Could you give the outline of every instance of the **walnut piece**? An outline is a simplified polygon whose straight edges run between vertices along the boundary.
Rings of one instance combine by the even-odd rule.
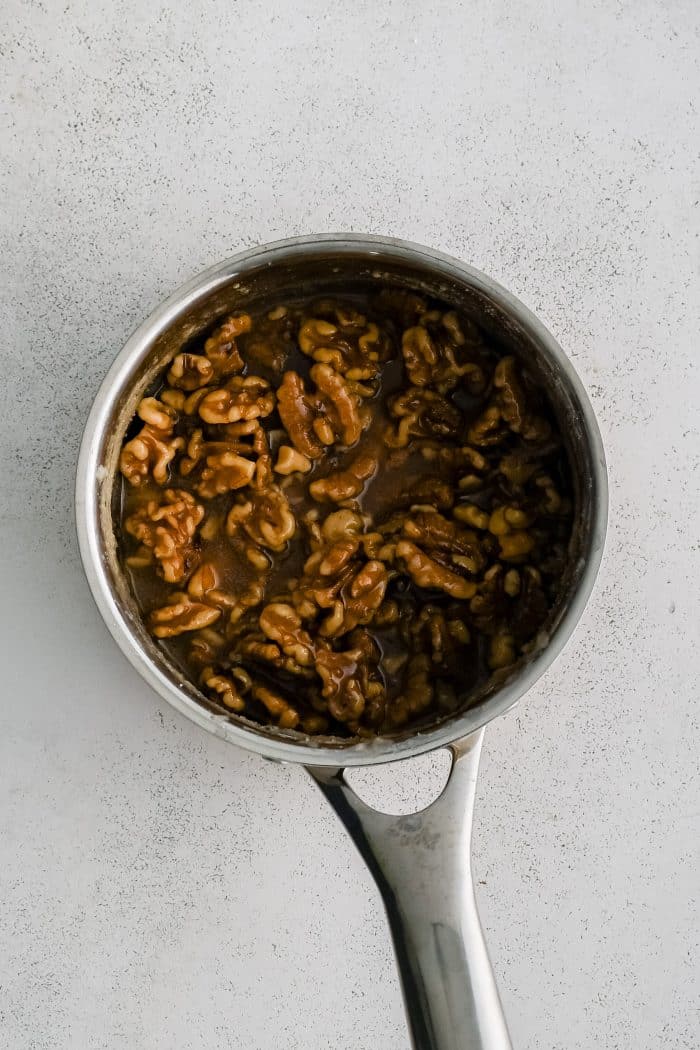
[[[280,418],[294,447],[301,453],[312,460],[319,458],[326,447],[335,443],[348,447],[356,444],[369,420],[369,416],[361,407],[362,397],[358,385],[349,381],[326,364],[315,364],[310,371],[310,377],[316,387],[316,392],[308,391],[301,377],[295,372],[289,371],[285,373],[277,392],[278,410]]]
[[[471,393],[478,394],[485,388],[486,378],[480,365],[473,361],[456,361],[456,355],[463,356],[466,340],[456,314],[450,311],[444,315],[425,314],[418,325],[405,330],[402,337],[402,353],[408,377],[412,384],[419,387],[431,386],[443,394],[455,388],[463,379]],[[427,323],[432,322],[429,329]]]
[[[366,321],[364,316],[356,312],[331,307],[326,311],[327,319],[316,317],[305,320],[299,331],[298,340],[300,349],[317,362],[328,365],[347,379],[355,381],[374,380],[379,372],[381,363],[386,359],[390,350],[388,339],[375,323]]]
[[[240,497],[230,510],[226,522],[226,532],[233,539],[241,529],[254,544],[267,550],[278,552],[283,551],[296,532],[296,521],[284,492],[275,485],[270,486],[258,492],[251,492],[248,497]]]
[[[198,406],[199,414],[204,421],[210,424],[232,424],[237,422],[254,420],[269,415],[275,407],[275,395],[267,381],[258,376],[233,376],[224,387],[208,391]]]
[[[144,424],[138,434],[124,444],[120,454],[120,469],[125,478],[134,486],[140,485],[150,477],[158,484],[166,483],[169,476],[169,467],[177,452],[185,446],[184,438],[173,436],[173,429],[178,415],[172,408],[151,397],[142,399],[137,408],[137,414]]]
[[[198,526],[204,516],[204,509],[191,494],[179,489],[168,489],[163,492],[164,503],[156,499],[148,500],[146,504],[125,520],[124,526],[127,532],[152,551],[159,564],[159,572],[167,582],[176,583],[181,582],[195,565],[198,555],[192,542]]]
[[[457,437],[462,425],[462,417],[458,409],[441,395],[430,389],[413,386],[390,399],[389,406],[390,414],[398,421],[395,428],[387,428],[385,435],[386,444],[394,448],[401,448],[407,446],[411,436],[448,439]]]
[[[358,496],[362,493],[366,482],[375,474],[378,464],[378,456],[373,453],[362,453],[345,469],[328,475],[324,478],[312,481],[308,489],[311,495],[317,502],[334,502],[339,503]]]
[[[168,380],[172,387],[185,391],[193,391],[205,386],[214,379],[214,368],[210,360],[206,357],[189,353],[180,353],[175,356],[167,376]],[[181,405],[184,409],[184,399]]]
[[[237,338],[250,330],[253,322],[248,314],[230,315],[220,323],[204,345],[204,351],[214,370],[215,375],[220,378],[239,373],[243,368],[243,361],[238,350],[236,343]]]
[[[170,601],[167,605],[152,612],[149,619],[149,625],[152,632],[156,637],[163,638],[173,637],[189,631],[195,631],[209,626],[218,620],[221,615],[220,610],[204,603],[193,601],[186,593],[178,592],[172,596]]]

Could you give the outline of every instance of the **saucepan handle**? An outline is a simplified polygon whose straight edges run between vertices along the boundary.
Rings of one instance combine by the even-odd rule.
[[[475,903],[470,860],[471,831],[477,773],[483,735],[483,729],[451,747],[452,765],[448,781],[440,796],[427,808],[412,815],[392,816],[378,812],[362,802],[345,780],[343,769],[308,768],[353,839],[379,887],[389,919],[402,985],[409,1026],[415,1050],[511,1050],[511,1044]]]

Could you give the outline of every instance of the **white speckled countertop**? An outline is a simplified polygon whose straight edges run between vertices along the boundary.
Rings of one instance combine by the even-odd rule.
[[[304,232],[342,229],[392,234],[448,251],[494,275],[536,311],[571,355],[596,407],[609,459],[612,517],[601,579],[569,647],[523,704],[486,732],[474,846],[478,896],[516,1050],[681,1050],[700,1047],[698,980],[699,795],[699,383],[700,11],[695,0],[493,0],[489,4],[356,1],[139,3],[135,0],[5,0],[0,15],[1,250],[0,539],[3,671],[0,746],[0,1044],[10,1050],[407,1050],[408,1042],[389,941],[376,891],[331,811],[302,771],[275,767],[203,734],[149,693],[110,640],[83,581],[73,529],[71,488],[81,429],[98,384],[129,331],[178,283],[243,246]],[[435,760],[418,771],[384,777],[388,800],[430,792],[439,778]]]

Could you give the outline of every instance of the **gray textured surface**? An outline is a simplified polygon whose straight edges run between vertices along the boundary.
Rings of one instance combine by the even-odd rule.
[[[78,3],[4,2],[0,16],[3,145],[0,436],[3,683],[1,717],[0,1044],[14,1050],[120,1048],[131,1050],[352,1050],[407,1050],[407,1040],[386,932],[374,888],[332,816],[300,771],[273,768],[184,724],[141,685],[100,623],[82,578],[72,527],[72,479],[81,427],[98,384],[129,330],[176,284],[241,246],[311,230],[346,229],[394,234],[447,250],[493,274],[536,310],[570,352],[593,397],[608,450],[612,495],[609,541],[599,586],[574,640],[525,704],[487,732],[474,851],[479,898],[517,1049],[673,1050],[698,1047],[698,921],[699,441],[698,437],[699,11],[694,0],[459,4],[389,3]],[[419,774],[385,778],[384,794],[394,801],[430,790],[439,774],[429,761]]]

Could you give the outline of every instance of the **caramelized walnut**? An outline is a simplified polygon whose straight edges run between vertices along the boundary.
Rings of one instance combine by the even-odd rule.
[[[252,323],[250,316],[246,314],[230,315],[223,321],[206,341],[204,345],[204,351],[206,356],[211,363],[216,377],[221,378],[241,372],[243,368],[243,361],[237,348],[236,339],[250,330]]]
[[[505,357],[499,361],[495,368],[493,380],[494,391],[488,404],[481,414],[469,427],[468,439],[471,443],[481,447],[496,445],[502,442],[509,431],[521,436],[526,442],[541,443],[548,441],[551,436],[551,427],[546,419],[532,410],[521,378],[517,361],[514,357]]]
[[[229,536],[233,538],[242,530],[252,540],[253,544],[271,551],[281,552],[294,535],[296,530],[296,520],[292,512],[286,495],[278,487],[271,485],[258,492],[251,492],[247,498],[239,496],[239,501],[232,506],[226,521],[226,530]],[[266,565],[268,561],[264,560],[259,564]]]
[[[184,447],[184,438],[172,435],[177,415],[172,408],[152,397],[142,399],[138,406],[137,415],[145,423],[136,436],[124,444],[120,456],[120,469],[125,478],[134,486],[140,485],[150,477],[158,484],[166,483],[169,476],[169,467],[177,452]]]
[[[412,436],[419,437],[450,439],[456,438],[462,426],[462,417],[458,409],[441,395],[430,389],[412,386],[402,393],[394,396],[389,403],[390,414],[398,421],[396,427],[387,429],[385,436],[386,445],[396,448],[405,447]]]
[[[223,388],[208,391],[198,406],[199,414],[204,421],[210,424],[232,424],[241,421],[251,421],[268,415],[273,411],[275,404],[275,395],[267,381],[258,376],[233,376]]]
[[[402,352],[408,378],[414,386],[422,387],[431,386],[443,394],[453,389],[463,380],[472,394],[482,393],[486,385],[486,378],[480,365],[473,361],[456,361],[457,355],[464,357],[466,340],[456,314],[451,312],[434,318],[431,314],[425,314],[418,325],[405,330],[402,337]],[[426,326],[432,321],[430,328]]]
[[[213,667],[206,667],[202,672],[200,680],[205,689],[209,692],[226,707],[236,712],[243,712],[246,706],[244,697],[250,690],[252,683],[249,675],[240,668],[233,668],[229,674],[216,673]]]
[[[125,520],[124,529],[144,546],[152,551],[159,564],[159,572],[167,582],[176,583],[181,582],[196,563],[197,553],[192,542],[198,526],[204,515],[204,508],[186,491],[175,489],[168,489],[163,492],[164,502],[160,503],[157,499],[148,500],[146,504]]]
[[[342,651],[323,649],[316,654],[316,669],[322,681],[322,696],[327,700],[329,713],[338,721],[356,726],[363,714],[367,705],[371,705],[374,721],[383,706],[385,692],[383,684],[377,676],[376,664],[372,663],[366,651],[358,647]]]
[[[375,474],[378,463],[378,455],[371,453],[362,453],[345,469],[328,475],[324,478],[312,482],[309,487],[310,494],[317,502],[334,502],[339,503],[360,495],[367,481]]]
[[[386,360],[390,347],[387,337],[375,323],[366,321],[365,317],[357,312],[340,309],[331,305],[326,312],[330,319],[315,317],[305,320],[299,331],[298,339],[300,350],[319,363],[326,364],[349,380],[358,381],[372,380],[378,375],[380,363]]]
[[[189,353],[180,353],[174,358],[167,377],[171,386],[183,391],[193,391],[204,387],[214,379],[214,368],[210,360],[206,357]],[[180,407],[184,408],[184,397]]]
[[[209,626],[218,620],[221,615],[220,610],[204,603],[193,601],[185,592],[178,592],[171,596],[170,602],[165,606],[153,611],[149,618],[149,625],[152,632],[157,638],[170,638],[186,632],[195,631]]]

